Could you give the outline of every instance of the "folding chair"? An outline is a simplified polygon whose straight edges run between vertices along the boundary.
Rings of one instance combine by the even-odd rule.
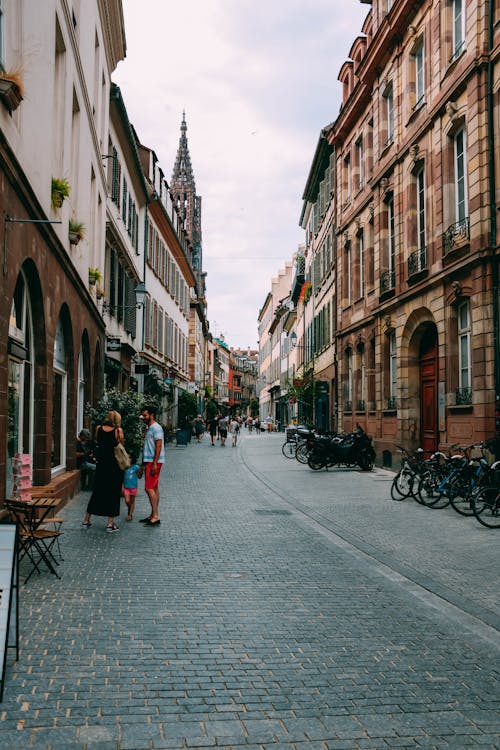
[[[52,547],[60,535],[60,531],[46,529],[42,527],[43,520],[37,518],[37,509],[44,508],[43,499],[36,499],[30,503],[14,499],[7,499],[5,504],[18,527],[19,537],[19,562],[27,556],[33,567],[24,581],[25,585],[35,570],[40,573],[40,563],[43,561],[50,572],[60,578],[55,568],[58,564],[52,552]]]

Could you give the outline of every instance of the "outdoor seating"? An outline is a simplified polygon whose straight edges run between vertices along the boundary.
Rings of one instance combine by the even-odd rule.
[[[59,565],[54,555],[52,549],[61,534],[60,527],[62,519],[47,518],[49,513],[59,505],[59,499],[52,497],[47,498],[40,497],[29,500],[22,500],[15,498],[5,500],[5,505],[9,512],[12,520],[17,524],[19,536],[19,563],[26,557],[29,561],[31,568],[24,582],[26,584],[35,570],[41,574],[41,564],[44,563],[48,570],[60,579],[55,567]],[[51,523],[58,527],[51,529],[46,524]]]

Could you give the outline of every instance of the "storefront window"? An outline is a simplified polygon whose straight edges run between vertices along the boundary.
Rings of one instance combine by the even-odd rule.
[[[59,320],[56,332],[54,347],[54,368],[52,402],[53,407],[52,426],[52,457],[51,464],[53,473],[57,472],[65,467],[66,457],[66,397],[67,381],[65,359],[65,355],[64,334],[61,320]]]
[[[32,328],[31,310],[27,293],[27,287],[24,276],[20,273],[14,294],[9,322],[8,357],[8,401],[6,455],[7,462],[6,481],[6,496],[10,497],[13,491],[12,460],[16,453],[33,453],[33,375]]]

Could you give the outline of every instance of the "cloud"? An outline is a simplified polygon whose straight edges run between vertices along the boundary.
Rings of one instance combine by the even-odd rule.
[[[123,0],[128,54],[113,77],[121,87],[128,113],[142,142],[155,150],[168,181],[173,167],[179,140],[182,111],[186,110],[189,146],[198,194],[202,196],[203,257],[207,278],[208,315],[231,346],[255,346],[257,339],[257,316],[275,275],[293,255],[304,236],[298,225],[302,204],[302,195],[321,128],[337,117],[341,91],[336,77],[366,14],[366,7],[353,0],[269,0],[264,5],[248,0],[185,0],[181,3],[166,3],[162,0]]]

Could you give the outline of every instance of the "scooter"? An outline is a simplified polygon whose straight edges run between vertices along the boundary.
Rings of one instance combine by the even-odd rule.
[[[341,439],[326,440],[316,441],[308,456],[308,464],[311,469],[316,470],[333,466],[358,466],[363,470],[368,471],[372,470],[376,455],[372,445],[372,438],[357,424],[356,431],[347,435]]]

